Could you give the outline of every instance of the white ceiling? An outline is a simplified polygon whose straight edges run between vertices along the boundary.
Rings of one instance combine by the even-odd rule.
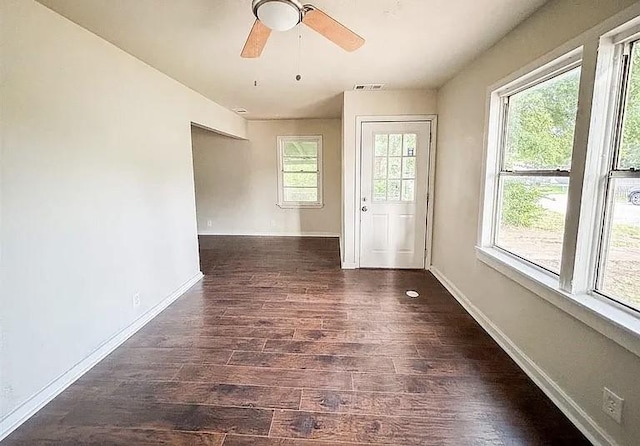
[[[438,87],[464,65],[498,40],[546,1],[539,0],[308,0],[367,39],[365,46],[353,53],[347,53],[303,25],[283,33],[273,33],[261,58],[256,60],[242,59],[239,55],[254,19],[249,0],[38,0],[42,3],[163,72],[227,108],[243,107],[249,110],[248,119],[283,118],[338,117],[341,113],[341,92],[352,89],[355,83],[385,83],[385,89],[409,89]],[[299,35],[301,35],[302,57],[298,56]],[[300,83],[294,79],[297,73],[303,75]]]

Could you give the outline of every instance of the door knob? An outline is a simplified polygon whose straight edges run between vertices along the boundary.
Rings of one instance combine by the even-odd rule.
[[[368,210],[367,206],[364,206],[360,209],[364,212],[367,212]]]

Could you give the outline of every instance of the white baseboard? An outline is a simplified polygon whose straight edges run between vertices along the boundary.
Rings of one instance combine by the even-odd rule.
[[[349,269],[349,270],[353,269],[357,269],[358,267],[356,263],[342,262],[342,266],[341,264],[342,269]]]
[[[199,272],[158,304],[145,313],[124,329],[105,342],[92,353],[34,395],[24,403],[0,420],[0,441],[6,437],[53,399],[133,335],[181,296],[202,278],[203,274]]]
[[[221,232],[213,231],[199,231],[197,235],[202,236],[243,236],[266,237],[324,237],[339,238],[341,234],[326,232],[308,232],[286,233],[264,232],[242,233]]]
[[[450,281],[436,268],[432,266],[430,270],[436,278],[499,345],[570,420],[594,445],[607,445],[616,446],[617,444],[581,407],[530,358],[483,313]]]

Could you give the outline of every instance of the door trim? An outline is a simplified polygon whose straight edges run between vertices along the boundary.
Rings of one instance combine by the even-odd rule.
[[[435,182],[436,143],[437,137],[437,115],[399,115],[395,116],[356,116],[356,142],[358,150],[355,151],[355,183],[356,197],[354,209],[353,208],[355,225],[354,250],[356,263],[354,268],[360,268],[360,247],[361,225],[360,219],[361,187],[362,149],[362,128],[364,123],[373,123],[388,122],[392,123],[403,122],[427,122],[431,124],[431,135],[429,149],[427,180],[426,189],[427,187],[427,209],[425,255],[425,270],[431,270],[432,264],[433,226],[433,209]]]

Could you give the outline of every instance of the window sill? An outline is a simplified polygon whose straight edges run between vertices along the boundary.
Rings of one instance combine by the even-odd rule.
[[[324,205],[322,204],[305,204],[285,203],[278,203],[277,206],[283,209],[320,209],[324,207]]]
[[[477,258],[481,261],[585,324],[640,357],[640,318],[603,297],[589,294],[575,295],[560,290],[558,279],[550,274],[544,272],[533,266],[495,248],[481,247],[476,247]]]

